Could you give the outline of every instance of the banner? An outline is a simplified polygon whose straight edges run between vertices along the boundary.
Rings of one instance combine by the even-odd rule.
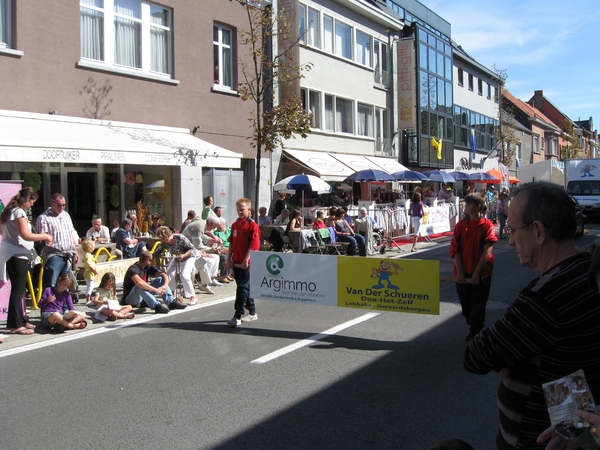
[[[365,258],[341,256],[261,252],[251,253],[250,288],[250,296],[256,299],[284,301],[297,303],[371,310],[423,314],[439,315],[440,283],[439,275],[440,271],[439,261],[404,260],[381,258]]]
[[[398,97],[398,129],[416,129],[417,121],[416,115],[417,107],[416,90],[417,92],[416,79],[416,70],[415,37],[409,37],[398,40],[397,49],[397,53],[398,65],[397,69],[398,85],[397,93]]]

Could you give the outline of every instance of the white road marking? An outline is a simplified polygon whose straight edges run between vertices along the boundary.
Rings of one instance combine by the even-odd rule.
[[[27,345],[3,351],[0,351],[0,358],[13,355],[54,345],[104,333],[117,330],[121,328],[133,326],[142,323],[153,321],[158,319],[183,313],[189,309],[199,309],[208,307],[235,300],[235,295],[229,297],[195,305],[182,310],[172,310],[169,315],[157,314],[151,315],[138,319],[113,324],[100,328],[75,334],[67,334],[59,338],[52,339],[45,341]]]
[[[262,364],[268,362],[286,354],[287,354],[318,341],[335,334],[345,329],[380,315],[382,313],[369,313],[324,331],[323,332],[312,336],[308,338],[275,351],[255,360],[251,361],[251,363]]]

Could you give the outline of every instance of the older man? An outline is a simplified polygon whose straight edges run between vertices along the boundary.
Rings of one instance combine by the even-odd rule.
[[[196,261],[196,268],[200,277],[201,286],[199,287],[200,291],[210,294],[215,294],[209,286],[214,285],[213,277],[217,276],[219,260],[217,255],[212,255],[207,252],[211,249],[203,241],[205,226],[203,219],[197,219],[188,224],[181,234],[190,240],[196,249],[201,251],[200,256]]]
[[[91,222],[92,226],[86,233],[86,237],[94,240],[97,242],[104,243],[110,241],[110,233],[107,227],[102,225],[102,219],[97,215],[93,215]]]
[[[486,374],[491,371],[497,372],[502,378],[497,394],[500,413],[500,429],[496,441],[497,449],[544,449],[544,445],[536,444],[536,439],[550,424],[542,387],[544,383],[561,378],[582,368],[594,396],[600,399],[600,296],[589,286],[587,271],[591,258],[589,254],[580,252],[575,246],[574,239],[576,224],[574,203],[561,186],[545,182],[524,184],[513,191],[506,231],[509,237],[509,245],[514,246],[522,264],[536,271],[541,275],[523,288],[504,316],[488,329],[483,330],[471,340],[465,354],[464,365],[467,371],[478,374]]]
[[[45,245],[42,253],[42,257],[44,262],[44,270],[42,283],[44,288],[49,287],[55,287],[57,279],[61,272],[69,272],[73,264],[75,264],[79,261],[79,257],[76,251],[78,237],[73,225],[70,215],[65,211],[66,203],[65,197],[59,193],[52,195],[49,208],[37,217],[36,226],[39,233],[49,233],[53,238],[51,243]],[[76,297],[73,301],[77,302]]]
[[[139,261],[129,267],[124,277],[123,284],[123,294],[121,304],[125,304],[136,306],[143,304],[152,309],[158,314],[165,314],[174,309],[185,309],[186,305],[180,304],[176,301],[169,286],[169,278],[167,274],[156,267],[152,265],[153,256],[150,252],[144,251],[140,254]],[[163,306],[157,299],[157,295],[161,297],[167,306]],[[155,277],[152,281],[148,283],[148,276]]]
[[[133,236],[132,229],[133,222],[129,219],[123,219],[120,227],[115,234],[115,242],[118,250],[122,251],[124,259],[139,257],[143,251],[147,250],[145,241],[139,241]]]

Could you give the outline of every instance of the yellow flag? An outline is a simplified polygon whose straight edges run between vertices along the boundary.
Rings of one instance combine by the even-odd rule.
[[[432,146],[436,151],[437,160],[438,159],[442,159],[442,145],[443,141],[440,139],[439,141],[432,137],[431,140]]]

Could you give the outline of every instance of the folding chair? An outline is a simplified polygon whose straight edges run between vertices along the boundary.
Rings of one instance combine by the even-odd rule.
[[[328,230],[330,234],[330,243],[325,245],[329,250],[331,254],[337,253],[337,255],[347,255],[347,249],[350,243],[342,242],[337,240],[337,233],[334,227],[329,227]]]
[[[328,249],[327,245],[330,241],[330,234],[329,230],[325,228],[326,229],[319,229],[315,230],[315,237],[317,241],[317,245],[307,247],[308,253],[317,254],[322,254],[324,255],[328,253]]]

